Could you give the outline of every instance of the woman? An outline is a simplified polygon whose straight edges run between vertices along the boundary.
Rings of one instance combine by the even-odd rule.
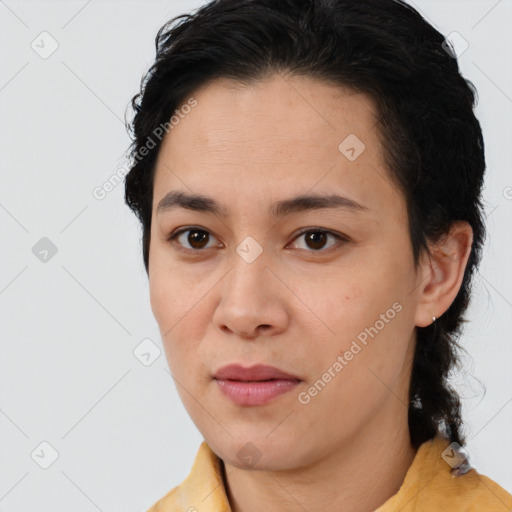
[[[465,452],[459,399],[446,380],[457,359],[457,341],[470,294],[470,280],[479,262],[485,232],[481,196],[485,165],[482,132],[473,112],[474,94],[471,84],[461,77],[453,51],[442,36],[406,3],[392,0],[220,0],[169,22],[157,33],[157,57],[134,100],[132,167],[126,179],[126,201],[142,222],[144,264],[149,277],[151,306],[160,330],[168,363],[182,401],[204,439],[189,477],[151,507],[150,512],[175,511],[347,510],[354,511],[511,510],[512,495],[470,466]]]

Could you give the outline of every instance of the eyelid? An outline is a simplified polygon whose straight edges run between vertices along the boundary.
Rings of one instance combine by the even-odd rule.
[[[185,227],[179,228],[171,233],[167,238],[167,241],[174,243],[174,240],[182,234],[188,231],[201,231],[206,233],[210,236],[214,236],[209,230],[196,226],[189,226]],[[191,252],[195,252],[197,253],[205,251],[205,249],[195,250],[184,247],[180,244],[178,244],[182,249]]]
[[[308,227],[301,230],[297,233],[294,236],[291,243],[294,243],[298,238],[307,233],[313,232],[314,233],[322,233],[333,236],[338,242],[329,247],[317,250],[300,249],[304,251],[309,254],[328,254],[332,251],[340,248],[340,246],[351,241],[347,236],[341,233],[325,228],[311,226],[313,227]]]
[[[312,253],[322,253],[327,252],[331,249],[336,248],[341,243],[345,243],[350,242],[350,238],[344,234],[325,228],[312,226],[310,227],[304,228],[294,235],[292,241],[293,242],[302,235],[310,232],[330,234],[338,240],[338,243],[326,249],[322,249],[315,251],[314,250],[306,251]],[[208,230],[197,226],[188,226],[186,227],[179,228],[171,233],[167,238],[167,242],[174,242],[175,239],[185,232],[190,231],[201,231],[206,233],[211,236],[215,236]],[[179,248],[189,252],[198,253],[206,251],[206,249],[189,249],[180,244],[177,244],[181,247]]]
[[[333,235],[336,238],[347,242],[350,241],[349,237],[340,232],[334,231],[330,229],[319,227],[311,226],[313,227],[308,227],[303,229],[296,233],[293,239],[294,240],[300,236],[306,233],[311,232],[319,232]]]

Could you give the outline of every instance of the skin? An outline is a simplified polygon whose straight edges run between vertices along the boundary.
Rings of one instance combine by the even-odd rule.
[[[408,229],[405,199],[389,177],[376,124],[375,106],[368,96],[310,78],[277,74],[248,87],[223,78],[207,84],[193,93],[198,105],[164,138],[156,167],[149,264],[151,306],[160,330],[169,366],[186,409],[212,450],[224,461],[228,496],[233,512],[317,510],[372,511],[397,492],[416,453],[410,443],[407,419],[408,394],[416,326],[427,326],[448,309],[460,287],[473,239],[469,224],[457,222],[449,236],[432,248],[432,257],[422,256],[419,268],[415,269]],[[303,379],[296,389],[260,406],[238,406],[222,394],[212,375],[227,363],[272,365]],[[272,203],[307,193],[343,195],[367,207],[365,211],[321,209],[295,213],[278,220],[268,213]],[[297,396],[310,388],[365,329],[371,326],[397,302],[402,308],[307,404],[300,403]],[[229,210],[229,217],[179,208],[157,213],[157,204],[170,190],[211,196]],[[356,134],[367,148],[352,162],[337,147],[349,134]],[[263,252],[249,264],[235,250],[248,235],[256,239]],[[329,235],[316,245],[298,231],[304,228],[323,228],[348,237],[344,243]],[[181,227],[207,231],[206,238],[195,244],[188,231],[170,243],[167,237]],[[237,456],[240,449],[252,450],[252,463]]]

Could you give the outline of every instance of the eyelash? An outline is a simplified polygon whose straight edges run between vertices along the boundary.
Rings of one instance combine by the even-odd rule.
[[[342,244],[350,241],[349,238],[341,234],[322,228],[306,228],[298,233],[293,240],[294,241],[304,234],[311,233],[319,233],[331,235],[338,240],[336,244],[326,249],[312,250],[306,250],[307,252],[316,253],[328,252],[329,250],[333,249]],[[196,227],[187,227],[171,233],[167,239],[168,242],[176,243],[175,239],[188,231],[199,231],[211,235],[211,233],[205,229]],[[195,253],[205,252],[209,248],[203,249],[193,249],[187,248],[180,244],[180,250]]]

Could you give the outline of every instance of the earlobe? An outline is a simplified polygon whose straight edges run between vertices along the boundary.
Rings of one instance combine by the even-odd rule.
[[[431,324],[433,317],[439,318],[450,306],[459,292],[463,279],[468,259],[471,252],[473,238],[472,227],[466,221],[458,221],[453,223],[450,232],[431,246],[431,256],[426,256],[422,266],[424,270],[422,283],[418,288],[418,303],[416,309],[415,325],[419,327],[425,327]]]

